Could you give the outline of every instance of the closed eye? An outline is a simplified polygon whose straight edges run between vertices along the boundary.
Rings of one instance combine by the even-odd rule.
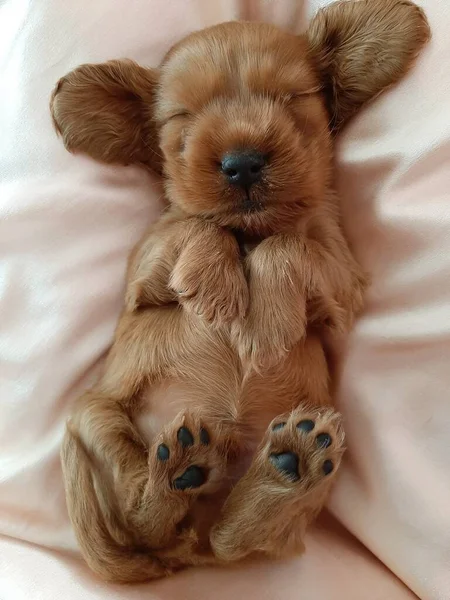
[[[308,90],[298,91],[287,92],[282,95],[282,99],[286,102],[294,101],[295,100],[308,97],[322,92],[322,88],[318,86],[319,87],[312,88]]]
[[[191,115],[192,114],[187,111],[179,111],[170,115],[166,118],[166,122],[168,122],[175,119],[187,118],[191,116]]]

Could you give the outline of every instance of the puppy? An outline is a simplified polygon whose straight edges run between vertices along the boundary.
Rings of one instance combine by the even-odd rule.
[[[189,565],[232,562],[256,555],[279,557],[302,551],[305,528],[321,510],[342,458],[344,437],[340,416],[333,410],[323,340],[328,331],[341,335],[349,329],[362,304],[365,279],[342,234],[333,182],[333,136],[362,106],[404,75],[430,34],[423,12],[408,0],[363,0],[332,4],[313,19],[306,34],[297,36],[262,23],[230,22],[192,34],[170,49],[158,69],[148,69],[126,60],[80,66],[59,81],[50,102],[54,123],[68,151],[83,152],[105,163],[139,164],[164,176],[168,208],[135,249],[129,261],[126,302],[101,380],[76,402],[63,442],[62,459],[69,513],[83,554],[90,567],[107,581],[135,582],[164,576]]]

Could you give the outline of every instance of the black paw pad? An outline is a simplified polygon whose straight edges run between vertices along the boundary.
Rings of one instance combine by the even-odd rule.
[[[158,446],[157,451],[157,458],[161,461],[166,461],[170,458],[170,453],[169,449],[166,445],[162,444]]]
[[[277,470],[288,476],[292,480],[299,480],[298,465],[298,457],[295,453],[291,452],[284,452],[286,453],[274,454],[270,454],[270,460]]]
[[[332,439],[330,435],[326,433],[320,433],[316,438],[317,445],[321,448],[327,448],[331,445],[332,441]]]
[[[181,427],[178,431],[177,436],[177,438],[182,447],[188,447],[193,445],[194,443],[194,439],[192,434],[189,429],[185,427]]]
[[[308,420],[303,420],[298,423],[297,425],[297,429],[305,433],[308,433],[314,429],[315,425],[314,421],[307,419]]]
[[[204,471],[198,466],[193,465],[188,467],[184,473],[179,477],[173,481],[173,488],[179,490],[190,489],[199,487],[206,481],[206,477]]]
[[[323,464],[323,472],[325,475],[329,475],[333,471],[334,467],[333,462],[330,460],[326,460]]]
[[[272,431],[277,431],[283,429],[286,425],[286,423],[284,422],[283,422],[275,424],[272,428]]]
[[[210,439],[209,434],[207,430],[203,428],[201,428],[200,431],[200,440],[201,444],[205,445],[209,445],[210,441]]]

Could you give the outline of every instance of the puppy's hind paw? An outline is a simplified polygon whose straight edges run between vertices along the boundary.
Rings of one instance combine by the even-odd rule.
[[[317,486],[331,480],[339,465],[344,451],[344,433],[342,428],[340,415],[331,409],[310,411],[300,408],[286,416],[277,418],[271,425],[266,435],[266,443],[263,451],[267,460],[267,465],[272,477],[282,484],[289,486],[299,487],[302,493],[308,492]]]
[[[221,437],[217,429],[204,424],[199,417],[191,413],[185,412],[174,420],[163,432],[150,450],[149,464],[151,471],[151,476],[162,485],[173,491],[193,494],[202,493],[208,493],[214,491],[220,483],[225,471],[226,459],[220,449]]]

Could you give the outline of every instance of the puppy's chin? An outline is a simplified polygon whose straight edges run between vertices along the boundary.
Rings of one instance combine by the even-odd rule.
[[[226,226],[236,230],[247,231],[252,234],[265,234],[270,232],[272,228],[271,225],[273,209],[270,208],[267,202],[250,192],[244,195],[244,197],[237,202],[235,207],[226,214],[219,215],[218,217]]]
[[[262,213],[268,209],[268,195],[264,187],[258,184],[247,189],[228,189],[232,193],[227,194],[230,213],[235,213],[237,217],[257,213]]]
[[[231,190],[230,196],[217,205],[215,210],[207,212],[204,216],[218,224],[255,235],[271,235],[275,233],[290,230],[315,202],[314,195],[310,196],[299,193],[288,185],[284,188],[275,192],[263,181],[253,186],[248,190]]]
[[[277,232],[286,231],[290,230],[297,221],[298,215],[306,209],[305,205],[301,202],[292,202],[285,204],[281,204],[270,203],[258,200],[247,200],[230,208],[222,207],[213,211],[207,211],[197,214],[202,218],[220,226],[243,232],[253,236],[263,236],[271,235]]]
[[[237,208],[237,212],[245,216],[251,214],[256,213],[260,213],[265,212],[266,208],[265,204],[261,201],[254,199],[249,195],[239,204]]]

